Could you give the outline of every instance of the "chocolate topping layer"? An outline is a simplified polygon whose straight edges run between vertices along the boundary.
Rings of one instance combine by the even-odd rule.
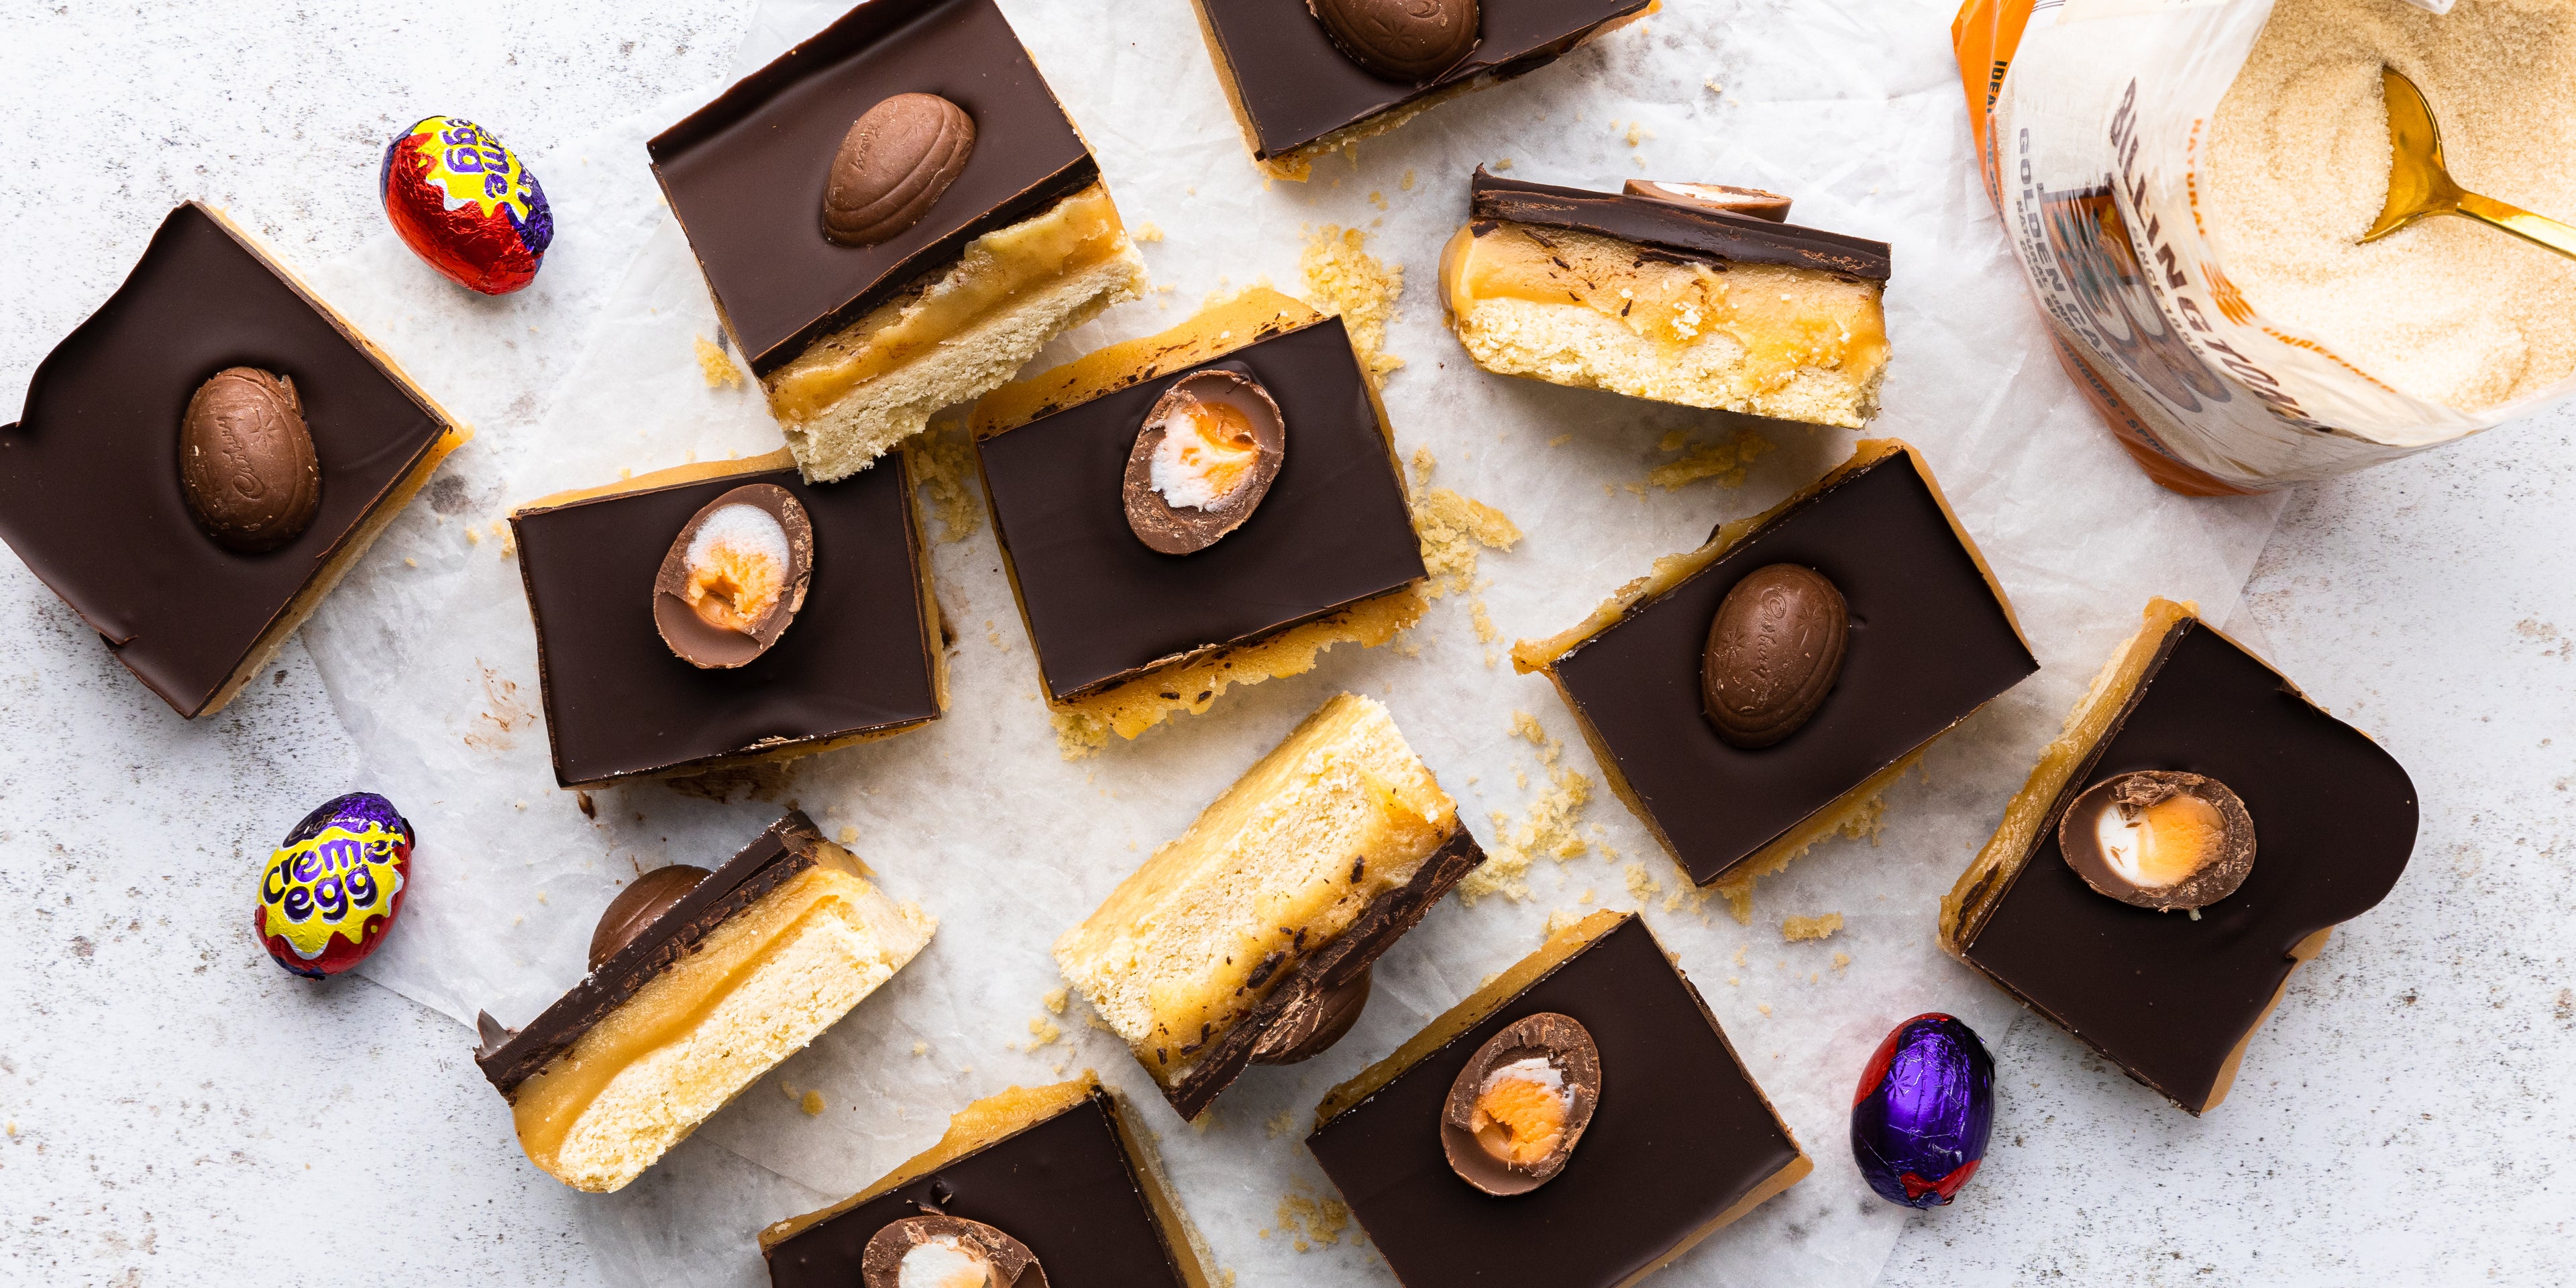
[[[765,375],[796,356],[807,344],[899,294],[924,274],[955,261],[974,238],[1025,219],[1099,180],[1097,164],[993,0],[869,0],[648,143],[656,175],[701,264],[726,325],[756,373]],[[962,109],[974,122],[974,146],[954,179],[919,222],[870,246],[854,248],[827,240],[818,218],[839,146],[854,121],[883,100],[904,93],[935,94]]]
[[[1578,645],[1549,667],[1566,698],[1631,788],[1649,823],[1694,880],[1705,885],[2039,668],[1909,452],[1898,451],[1863,465],[1771,519],[1691,578]],[[1778,745],[1750,750],[1729,745],[1704,715],[1701,684],[1709,626],[1722,599],[1747,573],[1780,562],[1811,568],[1834,583],[1848,606],[1848,635],[1838,680],[1805,724]]]
[[[859,1282],[865,1247],[884,1226],[930,1211],[984,1223],[1007,1232],[1038,1258],[1050,1288],[1186,1288],[1149,1205],[1107,1092],[1097,1093],[1062,1113],[959,1158],[762,1250],[774,1288],[850,1288]]]
[[[641,988],[690,953],[717,926],[818,861],[815,855],[824,838],[805,813],[792,809],[742,851],[696,883],[562,997],[496,1049],[487,1042],[476,1051],[476,1062],[493,1086],[508,1097]]]
[[[1485,1017],[1313,1132],[1306,1143],[1406,1288],[1452,1285],[1541,1284],[1580,1288],[1628,1283],[1798,1158],[1797,1146],[1753,1082],[1696,990],[1671,963],[1645,924],[1632,915]],[[1553,1011],[1577,1020],[1596,1043],[1600,1081],[1598,1105],[1565,1169],[1527,1194],[1501,1198],[1478,1191],[1452,1171],[1437,1125],[1457,1076],[1488,1040],[1525,1017]]]
[[[1315,1014],[1348,1002],[1333,995],[1364,977],[1372,963],[1427,914],[1433,906],[1487,857],[1471,834],[1461,825],[1421,866],[1407,883],[1380,896],[1333,942],[1298,963],[1265,999],[1210,1042],[1209,1048],[1164,1091],[1168,1100],[1184,1119],[1195,1119],[1261,1052],[1276,1028],[1300,1044],[1309,1040],[1327,1017]]]
[[[318,302],[206,208],[191,202],[170,212],[120,289],[41,361],[30,380],[22,421],[0,429],[0,533],[29,569],[102,636],[119,661],[183,716],[202,712],[259,646],[263,635],[448,431],[445,421]],[[195,391],[218,371],[250,366],[291,380],[320,468],[320,501],[300,534],[264,554],[225,551],[201,532],[183,495],[178,428]]]
[[[1570,229],[1648,246],[1676,257],[1721,265],[1728,263],[1769,264],[1817,270],[1863,280],[1885,282],[1891,276],[1891,250],[1886,243],[1666,200],[1538,184],[1495,176],[1480,166],[1471,179],[1472,218],[1479,223],[1504,222]]]
[[[558,781],[567,787],[677,770],[699,762],[917,725],[940,714],[934,679],[935,616],[919,576],[920,549],[906,464],[896,455],[840,483],[806,485],[794,469],[741,474],[580,500],[513,515],[520,565],[538,639],[543,702]],[[703,669],[675,656],[655,625],[653,589],[673,536],[709,501],[746,484],[774,484],[797,497],[810,521],[816,553],[796,623],[759,656],[731,669]]]
[[[2319,709],[2277,672],[2194,618],[2170,628],[2154,661],[2087,765],[2071,777],[2040,831],[2037,846],[1979,925],[1962,933],[1967,962],[2150,1087],[2195,1114],[2206,1107],[2235,1051],[2272,1004],[2295,964],[2290,953],[2314,934],[2372,909],[2391,891],[2412,852],[2419,818],[2415,789],[2404,769],[2370,738]],[[2056,823],[2073,798],[2100,781],[2135,770],[2180,770],[2222,781],[2240,797],[2259,838],[2259,857],[2235,893],[2200,911],[2199,920],[2124,904],[2093,891],[2061,857]]]
[[[1399,472],[1341,320],[1335,318],[1254,341],[1218,360],[1113,392],[978,440],[985,485],[1048,692],[1057,702],[1077,698],[1181,655],[1258,639],[1426,576]],[[1167,388],[1210,367],[1251,375],[1274,397],[1296,440],[1257,509],[1224,540],[1188,556],[1162,555],[1144,546],[1129,523],[1123,486],[1139,426]]]
[[[1232,77],[1242,111],[1251,121],[1260,159],[1286,154],[1344,127],[1483,74],[1506,80],[1552,62],[1603,24],[1644,11],[1652,0],[1480,0],[1477,44],[1469,55],[1425,82],[1407,84],[1384,79],[1345,55],[1302,0],[1197,0],[1207,28]]]

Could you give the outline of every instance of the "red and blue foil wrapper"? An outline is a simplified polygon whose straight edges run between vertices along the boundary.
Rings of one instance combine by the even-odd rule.
[[[1900,1023],[1878,1047],[1860,1081],[1851,1115],[1851,1141],[1859,1169],[1873,1190],[1891,1203],[1918,1209],[1946,1205],[1976,1171],[1985,1154],[1993,1124],[1995,1065],[1973,1029],[1947,1014],[1926,1013]]]
[[[310,978],[325,978],[353,967],[376,950],[401,910],[415,838],[413,826],[382,796],[358,791],[329,800],[298,823],[262,869],[254,928],[270,955],[286,970]]]
[[[388,145],[380,172],[380,192],[390,222],[409,248],[438,272],[475,291],[496,295],[517,291],[534,279],[553,236],[553,218],[541,187],[519,158],[484,129],[462,118],[434,115],[417,123]]]

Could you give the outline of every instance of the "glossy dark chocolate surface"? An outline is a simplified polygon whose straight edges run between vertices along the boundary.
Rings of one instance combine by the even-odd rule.
[[[477,1063],[493,1086],[508,1097],[652,979],[680,960],[720,924],[817,862],[816,851],[824,840],[807,815],[792,809],[743,850],[695,884],[562,997],[500,1045],[477,1050]]]
[[[1555,60],[1602,24],[1644,10],[1651,0],[1481,0],[1480,43],[1465,61],[1427,83],[1407,84],[1380,78],[1341,52],[1302,0],[1197,0],[1253,123],[1259,158],[1279,156],[1340,129],[1449,85],[1489,73],[1508,79]]]
[[[0,534],[40,579],[101,634],[121,662],[183,716],[200,713],[248,658],[262,635],[447,431],[444,422],[318,306],[204,209],[191,202],[170,212],[122,287],[37,366],[21,422],[0,430]],[[301,534],[274,551],[246,555],[225,550],[201,531],[185,500],[178,456],[181,423],[192,394],[210,377],[234,365],[256,367],[292,380],[322,470],[318,509]]]
[[[817,1224],[764,1251],[773,1288],[855,1288],[863,1249],[879,1228],[922,1213],[927,1204],[948,1215],[985,1223],[1016,1238],[1037,1256],[1050,1288],[1182,1288],[1183,1282],[1118,1132],[1113,1101],[1098,1092],[1074,1107]]]
[[[1210,646],[1251,641],[1426,576],[1399,474],[1341,320],[1334,318],[1253,343],[1220,359],[1115,391],[978,441],[984,481],[1048,691],[1058,701],[1074,697],[1174,656]],[[1164,555],[1147,548],[1131,529],[1123,500],[1128,458],[1144,419],[1164,391],[1194,370],[1228,368],[1258,379],[1282,409],[1289,446],[1281,469],[1258,508],[1226,538],[1191,555]]]
[[[1551,667],[1571,705],[1603,744],[1683,868],[1701,885],[1713,881],[1806,818],[2039,669],[1909,453],[1899,451],[1861,467],[1762,526],[1705,569],[1568,652]],[[1726,743],[1704,715],[1700,677],[1710,623],[1726,593],[1748,573],[1776,562],[1807,566],[1829,578],[1843,594],[1850,615],[1845,656],[1836,684],[1804,725],[1776,745],[1746,751]]]
[[[513,515],[521,569],[537,633],[548,730],[558,782],[569,786],[667,770],[753,750],[919,724],[938,715],[932,666],[936,622],[918,579],[919,544],[904,461],[893,456],[842,482],[809,486],[792,469],[742,474],[579,501]],[[652,611],[654,582],[673,538],[701,507],[733,488],[752,483],[776,483],[798,498],[811,520],[815,549],[806,600],[794,623],[766,653],[734,669],[701,669],[675,656],[656,629]]]
[[[2090,763],[2070,780],[2040,831],[2040,844],[1965,948],[1968,961],[2148,1085],[2194,1112],[2206,1105],[2231,1052],[2257,1022],[2293,967],[2289,951],[2309,935],[2368,911],[2391,891],[2413,849],[2419,815],[2415,789],[2403,768],[2371,739],[2312,705],[2271,668],[2194,619],[2171,628],[2157,662]],[[2244,801],[2258,836],[2257,857],[2242,887],[2191,917],[2130,906],[2095,892],[2065,863],[2057,840],[2057,814],[2083,789],[2121,773],[2154,769],[2199,773],[2222,781]]]
[[[736,342],[757,373],[766,374],[796,356],[808,342],[898,294],[922,274],[954,261],[971,239],[1028,217],[1098,180],[1097,164],[993,0],[869,0],[649,142],[654,168]],[[974,149],[963,170],[919,223],[876,245],[855,248],[829,242],[822,229],[823,195],[841,142],[854,121],[879,102],[907,91],[939,95],[967,112],[976,126]]]
[[[1322,1125],[1306,1143],[1405,1286],[1524,1284],[1572,1288],[1617,1285],[1657,1262],[1798,1157],[1798,1149],[1753,1082],[1693,986],[1675,969],[1643,922],[1631,916],[1480,1022],[1424,1057],[1373,1095]],[[1549,1012],[1571,1016],[1591,1034],[1598,1052],[1601,1082],[1597,1111],[1562,1172],[1530,1193],[1504,1198],[1479,1192],[1451,1170],[1438,1128],[1451,1084],[1484,1043],[1523,1016]]]
[[[1886,282],[1892,273],[1891,247],[1886,243],[1801,226],[1651,198],[1539,184],[1495,176],[1480,166],[1471,179],[1472,218],[1570,229],[1647,245],[1682,257],[1721,263],[1771,264],[1829,272],[1864,280]]]

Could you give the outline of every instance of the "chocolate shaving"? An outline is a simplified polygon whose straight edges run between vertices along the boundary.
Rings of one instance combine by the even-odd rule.
[[[1494,176],[1480,166],[1471,180],[1472,219],[1563,228],[1646,245],[1686,259],[1715,263],[1767,264],[1809,269],[1870,281],[1886,282],[1891,275],[1891,250],[1886,243],[1665,200],[1537,184]]]
[[[490,1039],[498,1024],[482,1026],[483,1048],[476,1052],[477,1063],[493,1086],[508,1098],[656,977],[686,957],[720,924],[818,862],[817,854],[825,839],[806,814],[793,808],[744,849],[707,876],[540,1015],[496,1047]]]
[[[1331,1007],[1348,1006],[1355,1021],[1358,1008],[1347,999],[1332,999],[1333,992],[1358,984],[1365,1002],[1364,979],[1369,966],[1487,856],[1470,833],[1461,825],[1418,869],[1407,883],[1376,898],[1341,936],[1292,968],[1271,994],[1213,1040],[1205,1053],[1161,1088],[1181,1117],[1194,1120],[1265,1049],[1279,1057],[1306,1046],[1302,1059],[1324,1049],[1311,1041],[1327,1027]],[[1272,1030],[1284,1030],[1282,1039],[1269,1040]]]

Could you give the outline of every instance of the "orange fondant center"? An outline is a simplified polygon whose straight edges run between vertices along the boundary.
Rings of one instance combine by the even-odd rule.
[[[1171,450],[1172,461],[1183,475],[1199,480],[1209,501],[1219,501],[1235,493],[1258,460],[1258,451],[1250,419],[1236,407],[1220,403],[1193,400],[1180,405],[1165,432],[1177,441]]]
[[[690,569],[685,599],[702,620],[717,628],[752,635],[776,605],[783,586],[785,571],[770,554],[730,542],[718,542]]]
[[[2219,855],[2225,838],[2225,824],[2216,807],[2196,797],[2177,794],[2150,806],[2123,828],[2126,854],[2113,850],[2113,863],[2142,888],[2158,889],[2175,885],[2191,877]]]
[[[1506,1077],[1495,1081],[1477,1100],[1470,1122],[1471,1131],[1488,1154],[1506,1163],[1525,1167],[1536,1163],[1553,1151],[1563,1136],[1567,1107],[1562,1093],[1530,1079]]]

